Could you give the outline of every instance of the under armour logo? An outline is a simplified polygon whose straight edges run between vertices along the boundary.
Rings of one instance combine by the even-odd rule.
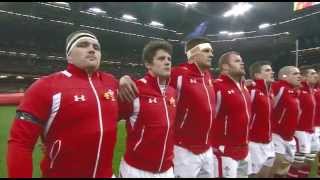
[[[86,100],[84,95],[79,96],[77,95],[74,96],[74,101],[78,102],[79,101],[85,101]]]
[[[295,92],[292,90],[288,90],[288,94],[289,93],[293,94]]]
[[[157,103],[157,98],[152,98],[154,99],[150,98],[148,100],[149,103]]]
[[[259,94],[260,96],[264,96],[264,95],[261,91]]]
[[[235,93],[234,90],[228,90],[227,92],[228,94],[232,94]]]
[[[193,84],[197,83],[197,80],[195,79],[190,79],[190,83]]]

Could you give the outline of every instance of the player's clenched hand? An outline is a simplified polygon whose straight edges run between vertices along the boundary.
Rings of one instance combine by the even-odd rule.
[[[254,86],[257,84],[251,79],[247,79],[244,81],[244,85],[248,87],[249,86]]]
[[[125,75],[120,78],[119,87],[119,97],[121,101],[125,101],[132,102],[138,93],[139,93],[137,87],[135,83],[130,77],[131,76]]]

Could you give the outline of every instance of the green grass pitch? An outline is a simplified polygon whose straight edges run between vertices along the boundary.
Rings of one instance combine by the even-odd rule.
[[[5,177],[7,177],[6,159],[7,149],[7,141],[8,135],[12,122],[13,118],[15,115],[15,111],[16,107],[14,106],[0,106],[0,146],[0,178]],[[123,121],[120,121],[118,125],[118,130],[117,143],[115,148],[114,155],[113,163],[114,173],[116,176],[118,175],[119,165],[125,149],[125,137],[126,139],[125,125]],[[32,163],[34,164],[33,177],[41,177],[41,173],[39,167],[39,163],[42,157],[41,156],[41,151],[39,145],[36,145],[33,155],[34,162]],[[316,171],[316,166],[314,165],[312,169],[311,177],[315,177]]]

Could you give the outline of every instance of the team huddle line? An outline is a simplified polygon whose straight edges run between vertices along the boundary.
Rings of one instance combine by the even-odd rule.
[[[115,144],[117,140],[117,124],[120,119],[125,119],[127,133],[125,153],[120,162],[119,177],[129,178],[184,177],[224,177],[228,178],[243,177],[309,177],[311,165],[320,151],[320,66],[287,66],[280,68],[276,82],[271,63],[264,61],[257,61],[250,66],[250,79],[245,79],[246,74],[244,61],[239,53],[234,51],[227,52],[219,57],[220,76],[213,79],[210,70],[214,54],[214,48],[208,39],[200,37],[189,40],[185,46],[187,61],[172,68],[172,46],[169,42],[162,40],[151,41],[145,45],[142,56],[147,72],[143,78],[135,80],[126,75],[117,80],[113,75],[99,70],[101,59],[101,48],[97,36],[90,31],[80,30],[69,35],[66,40],[66,58],[68,62],[66,70],[49,75],[38,80],[29,87],[17,109],[8,139],[7,168],[9,177],[32,177],[32,152],[39,136],[43,145],[43,159],[40,165],[43,177],[116,177],[112,171],[112,163]]]

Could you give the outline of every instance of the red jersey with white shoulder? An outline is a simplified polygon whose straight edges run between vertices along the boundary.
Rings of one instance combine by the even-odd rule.
[[[250,93],[252,105],[252,107],[251,105],[252,113],[251,119],[249,125],[249,140],[254,142],[261,143],[269,143],[271,140],[271,122],[272,106],[272,102],[273,94],[271,90],[271,87],[269,88],[265,80],[259,79],[260,80],[255,80],[255,85],[252,85],[248,87]]]
[[[136,168],[147,171],[157,173],[166,171],[173,166],[174,126],[174,122],[176,110],[176,92],[174,88],[167,86],[164,91],[161,91],[158,79],[149,74],[148,73],[145,77],[136,81],[137,88],[139,89],[139,94],[132,103],[120,103],[120,115],[126,119],[127,137],[126,151],[124,157],[125,161],[130,165]]]
[[[316,113],[316,102],[314,94],[314,89],[309,86],[306,82],[302,82],[302,87],[300,88],[299,99],[300,104],[301,114],[298,121],[297,128],[296,130],[301,131],[312,133],[314,132],[314,124]]]
[[[101,72],[95,72],[91,77],[84,71],[69,63],[67,70],[55,73],[46,77],[41,78],[29,87],[22,101],[17,109],[17,114],[10,132],[8,143],[8,153],[7,157],[8,173],[8,177],[32,177],[32,151],[40,134],[46,150],[41,164],[42,176],[45,177],[112,177],[112,164],[113,154],[116,138],[116,131],[118,116],[118,105],[117,98],[118,82],[112,75]]]
[[[215,98],[214,90],[211,75],[209,71],[201,72],[198,66],[194,63],[190,64],[186,63],[172,69],[170,85],[177,89],[178,102],[177,113],[175,124],[175,144],[191,151],[196,154],[202,153],[208,150],[211,145],[210,135],[212,130],[212,125],[214,116]]]
[[[275,96],[274,98],[272,120],[272,129],[273,133],[280,135],[283,139],[287,141],[291,141],[293,138],[294,133],[297,127],[300,111],[299,104],[298,93],[291,84],[283,80],[278,80],[280,81],[274,82],[271,86]]]
[[[245,87],[243,82],[239,83],[235,81],[227,75],[222,74],[219,78],[214,81],[214,85],[216,93],[216,116],[215,120],[213,124],[213,128],[212,139],[213,147],[222,151],[223,155],[231,157],[236,160],[242,160],[247,156],[248,152],[248,127],[251,114],[251,104],[250,95],[248,89]]]

